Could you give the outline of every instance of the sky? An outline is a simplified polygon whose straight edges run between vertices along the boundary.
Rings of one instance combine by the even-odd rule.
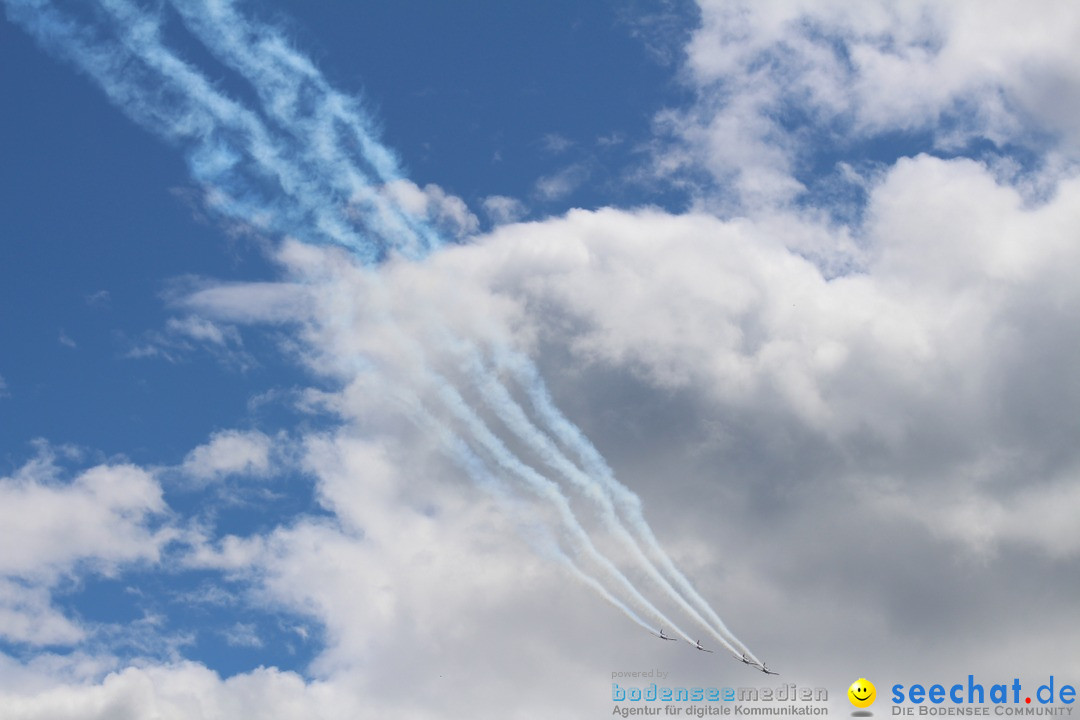
[[[862,676],[878,684],[877,715],[889,714],[890,687],[963,681],[1080,684],[1077,617],[1080,490],[1080,238],[1080,8],[1071,3],[674,0],[522,3],[1,0],[0,34],[0,310],[0,718],[610,717],[620,672],[661,671],[672,687],[826,687],[830,715],[848,715],[847,686]],[[741,653],[782,673],[775,679],[734,660]]]

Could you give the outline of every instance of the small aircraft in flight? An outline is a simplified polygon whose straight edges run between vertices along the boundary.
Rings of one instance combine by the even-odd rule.
[[[666,635],[661,627],[658,634],[656,636],[663,640],[675,641],[678,639],[673,637]]]
[[[744,653],[736,659],[744,664],[749,665],[769,675],[779,675],[779,673],[768,669],[767,665],[751,659]]]
[[[702,646],[699,640],[694,642],[694,646],[696,649],[702,651],[711,653],[714,651],[706,649]]]

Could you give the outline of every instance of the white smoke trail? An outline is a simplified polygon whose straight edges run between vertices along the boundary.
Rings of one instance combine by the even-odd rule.
[[[600,568],[604,574],[642,610],[682,635],[689,642],[692,638],[685,633],[650,601],[642,595],[621,570],[599,551],[575,515],[566,496],[556,483],[541,475],[521,460],[499,439],[446,378],[430,369],[424,357],[424,351],[415,340],[398,331],[396,325],[388,323],[398,350],[394,353],[399,373],[402,366],[413,368],[403,387],[423,387],[432,390],[455,419],[467,429],[469,437],[502,469],[518,478],[528,490],[548,503],[556,512],[562,528],[575,551]],[[408,404],[414,415],[423,411],[419,399],[411,399]],[[396,374],[392,367],[384,371],[386,375]],[[396,397],[404,397],[401,390]],[[440,434],[450,430],[441,428]],[[407,397],[415,398],[411,391]],[[373,278],[372,282],[378,283],[378,278]]]
[[[497,500],[504,511],[514,516],[520,527],[531,526],[529,520],[518,507],[507,484],[490,471],[487,465],[460,436],[451,431],[425,408],[414,392],[393,392],[394,398],[408,417],[442,445],[445,451],[479,487]],[[534,532],[528,534],[527,539],[535,552],[559,565],[638,625],[652,633],[652,628],[631,608],[607,589],[598,579],[585,572],[560,546],[557,540],[548,533],[546,528],[534,528]]]
[[[510,371],[529,398],[534,410],[560,442],[573,449],[592,477],[599,479],[608,495],[617,506],[619,511],[637,534],[639,539],[672,580],[711,621],[714,637],[722,642],[737,655],[742,654],[753,660],[758,660],[740,640],[730,631],[704,598],[698,592],[665,552],[644,518],[640,499],[634,492],[618,481],[602,456],[580,429],[567,419],[557,407],[538,371],[530,359],[503,345],[495,349],[494,356],[499,367]]]
[[[652,581],[694,619],[707,629],[733,654],[738,655],[739,651],[724,637],[718,633],[660,572],[619,518],[607,487],[598,482],[595,476],[586,475],[571,461],[562,452],[546,434],[536,427],[495,375],[484,367],[475,345],[447,337],[445,342],[456,347],[466,371],[488,405],[515,435],[529,446],[550,466],[570,482],[572,486],[597,506],[603,525],[635,559]]]

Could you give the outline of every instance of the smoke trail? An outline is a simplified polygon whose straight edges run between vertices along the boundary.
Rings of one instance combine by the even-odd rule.
[[[493,374],[484,368],[477,349],[472,344],[447,338],[446,343],[456,345],[470,378],[480,389],[483,399],[496,414],[520,439],[528,444],[548,465],[561,474],[579,491],[598,507],[603,524],[634,557],[653,582],[694,619],[715,635],[716,639],[735,655],[740,654],[726,638],[716,633],[713,627],[675,589],[646,555],[619,518],[609,492],[596,479],[585,474],[565,456],[552,440],[531,422],[523,410]]]
[[[548,502],[556,511],[564,530],[576,549],[597,565],[640,607],[690,640],[690,636],[682,631],[635,588],[622,572],[607,558],[600,553],[574,514],[565,495],[557,484],[539,474],[510,451],[468,404],[457,390],[442,376],[426,368],[422,349],[410,339],[398,333],[397,339],[411,351],[411,357],[416,358],[413,364],[421,374],[412,385],[419,383],[432,388],[449,411],[468,430],[469,434],[499,467],[519,478],[532,493]]]
[[[599,478],[608,494],[649,551],[673,581],[713,623],[714,635],[737,654],[743,653],[753,660],[758,660],[726,626],[704,598],[700,595],[663,549],[644,518],[640,498],[632,491],[614,478],[614,474],[604,459],[584,434],[559,411],[532,361],[507,347],[497,347],[494,354],[499,367],[510,370],[529,398],[534,410],[560,442],[574,450],[592,477]],[[732,649],[730,643],[737,646],[738,650]]]
[[[163,45],[159,20],[120,0],[105,0],[83,11],[98,15],[108,12],[107,26],[82,24],[44,0],[5,0],[9,17],[29,31],[46,48],[80,68],[99,85],[114,104],[140,125],[184,150],[192,177],[206,189],[208,205],[221,215],[282,236],[293,236],[314,244],[337,244],[352,250],[361,261],[370,264],[382,260],[391,248],[413,258],[425,255],[399,213],[361,213],[364,223],[374,235],[366,233],[348,218],[348,199],[326,184],[318,167],[304,161],[288,139],[267,127],[257,114],[217,90],[208,78]]]
[[[160,15],[152,15],[127,0],[108,0],[64,14],[46,0],[4,0],[10,18],[28,30],[44,46],[77,66],[100,85],[112,102],[139,124],[184,150],[193,178],[203,186],[208,204],[220,215],[281,236],[293,236],[312,244],[335,244],[348,248],[365,264],[379,263],[392,251],[419,260],[442,243],[435,230],[395,204],[382,188],[402,177],[394,155],[379,143],[368,119],[356,101],[334,90],[306,57],[291,49],[278,31],[237,14],[229,0],[171,0],[186,26],[215,56],[250,82],[262,104],[262,115],[221,93],[202,72],[167,48],[163,40]],[[668,558],[645,523],[637,496],[619,483],[589,441],[557,410],[528,359],[509,354],[510,365],[550,432],[580,456],[590,480],[517,407],[506,404],[505,388],[481,374],[473,378],[504,423],[540,451],[542,457],[602,507],[617,536],[637,549],[642,567],[694,617],[705,622],[656,569],[618,519],[622,515],[666,574],[723,633],[738,642]],[[596,553],[635,601],[655,610],[610,562],[599,554],[572,514],[559,487],[520,461],[484,424],[456,390],[437,375],[429,378],[445,405],[495,463],[554,504],[565,524],[587,553]],[[73,19],[76,14],[97,24]]]
[[[228,1],[170,0],[186,24],[218,58],[246,78],[270,116],[284,129],[305,142],[302,147],[309,162],[316,163],[338,191],[371,206],[380,217],[396,214],[385,197],[372,187],[367,175],[357,170],[356,161],[366,166],[382,186],[403,178],[397,159],[374,137],[371,119],[356,100],[333,89],[308,58],[291,48],[277,29],[263,25],[239,14]],[[420,237],[425,253],[436,248],[443,242],[429,226],[405,214],[402,218],[410,232]]]
[[[519,526],[529,526],[527,520],[521,517],[522,512],[515,513],[516,505],[504,482],[491,472],[485,463],[460,436],[453,433],[427,411],[414,393],[395,393],[394,397],[416,424],[438,439],[447,453],[479,487],[497,500],[504,511],[516,515]],[[559,565],[638,625],[651,633],[653,629],[633,610],[609,591],[600,581],[588,574],[559,546],[558,542],[547,533],[545,528],[539,528],[540,532],[530,534],[527,538],[534,551]]]

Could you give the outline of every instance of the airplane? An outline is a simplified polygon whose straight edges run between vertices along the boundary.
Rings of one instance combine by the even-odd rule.
[[[662,628],[660,628],[659,634],[656,636],[663,640],[675,641],[678,639],[665,634]]]
[[[751,666],[761,671],[766,674],[773,675],[779,675],[779,673],[768,669],[767,665],[763,663],[760,663],[747,657],[744,652],[740,657],[736,659],[743,663]]]
[[[711,653],[714,651],[705,648],[701,645],[700,641],[696,641],[694,645],[694,647],[698,650]]]

